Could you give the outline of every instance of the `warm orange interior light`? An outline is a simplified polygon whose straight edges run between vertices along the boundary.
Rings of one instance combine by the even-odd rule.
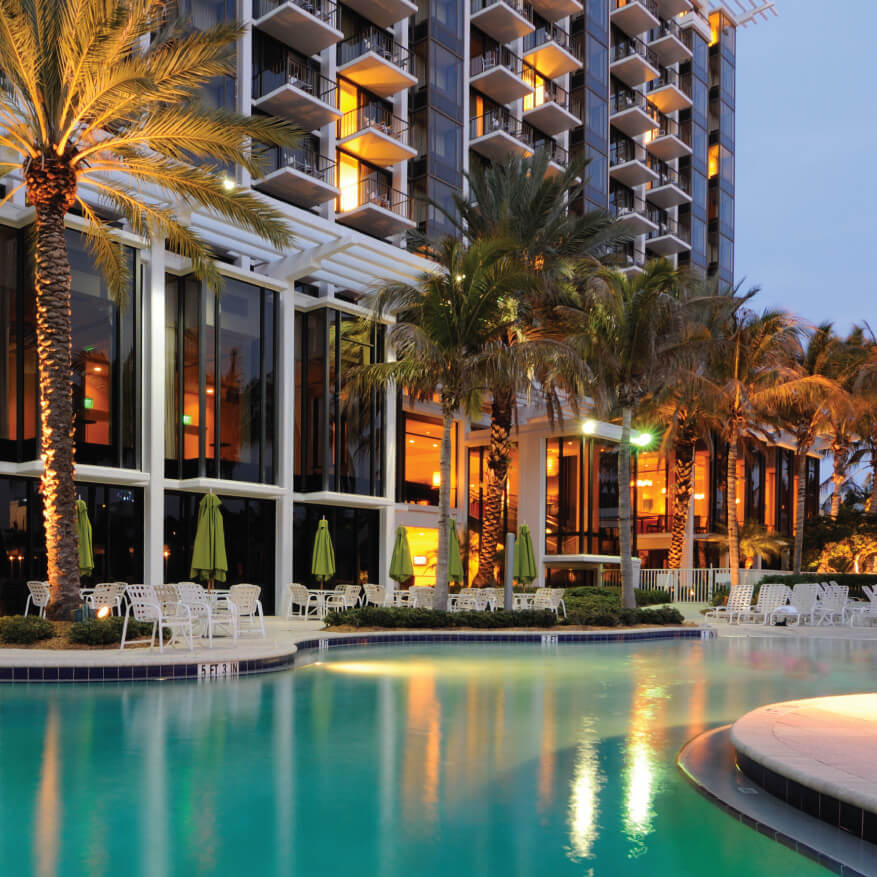
[[[719,172],[719,148],[718,144],[714,144],[709,147],[708,160],[708,174],[710,178],[716,177]]]

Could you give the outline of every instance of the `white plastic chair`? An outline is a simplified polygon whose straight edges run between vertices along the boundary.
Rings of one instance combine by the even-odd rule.
[[[361,603],[361,594],[362,590],[360,585],[346,585],[342,588],[345,595],[345,602],[346,608],[356,608]]]
[[[29,593],[26,603],[24,615],[27,616],[31,604],[39,610],[38,616],[42,618],[46,617],[46,610],[51,598],[51,591],[48,582],[38,581],[29,581],[26,583]]]
[[[159,649],[162,653],[164,646],[163,637],[164,630],[169,630],[171,635],[167,645],[171,645],[178,640],[180,634],[184,634],[188,642],[190,651],[194,650],[193,639],[193,617],[188,607],[179,602],[161,603],[153,586],[140,584],[126,586],[127,605],[123,626],[120,650],[124,649],[126,643],[127,631],[130,616],[133,612],[135,620],[146,623],[152,623],[152,631],[149,649],[153,648],[157,629],[159,642]]]
[[[813,611],[813,618],[816,624],[820,625],[824,623],[831,625],[845,622],[847,610],[849,587],[837,585],[837,583],[831,582],[823,585],[823,591]]]
[[[89,594],[85,595],[85,603],[95,614],[102,606],[107,606],[121,616],[123,614],[122,601],[125,591],[125,583],[110,582],[112,583],[97,583]]]
[[[241,633],[252,631],[260,631],[263,638],[266,636],[262,606],[260,600],[261,587],[253,584],[243,583],[231,586],[229,590],[229,610],[236,615],[236,628]]]
[[[180,603],[188,608],[192,617],[199,625],[202,635],[207,634],[210,649],[213,644],[214,631],[224,631],[230,634],[236,643],[238,633],[238,619],[231,601],[226,595],[211,597],[201,585],[189,582],[177,583]]]
[[[455,611],[486,611],[488,606],[488,598],[483,593],[481,588],[462,588],[456,600]]]
[[[790,606],[796,610],[797,614],[796,624],[805,623],[814,623],[814,614],[823,591],[820,583],[807,582],[805,583],[797,583],[793,586],[789,602]]]
[[[727,620],[729,624],[740,620],[742,615],[746,614],[751,609],[752,595],[754,589],[752,585],[738,585],[730,589],[727,605],[713,608],[706,613],[705,617],[718,621]]]
[[[434,588],[427,586],[411,586],[410,593],[409,605],[414,608],[419,608],[432,609],[434,606]]]
[[[877,618],[877,588],[873,588],[869,586],[865,585],[862,589],[867,602],[861,601],[855,604],[848,604],[847,609],[849,617],[849,625],[852,627],[858,622],[864,623],[865,620],[871,620]]]
[[[384,606],[386,599],[386,589],[381,586],[368,583],[364,585],[365,595],[365,603],[369,605],[380,606]]]
[[[752,607],[746,612],[741,614],[741,619],[750,622],[760,621],[764,624],[770,624],[772,617],[780,607],[786,605],[791,592],[788,586],[778,583],[770,583],[761,585],[756,605]]]
[[[319,598],[315,594],[311,594],[304,585],[297,583],[291,583],[289,587],[289,602],[286,617],[290,618],[297,614],[300,617],[307,617],[313,613],[318,615],[320,610]],[[298,611],[294,613],[294,607],[298,606]]]

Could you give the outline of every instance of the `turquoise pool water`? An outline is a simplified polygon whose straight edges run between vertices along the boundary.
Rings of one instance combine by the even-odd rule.
[[[562,647],[468,645],[345,649],[314,657],[321,662],[290,672],[229,682],[82,686],[0,686],[0,868],[11,877],[65,875],[296,875],[420,875],[527,875],[808,875],[828,872],[736,822],[692,791],[674,766],[675,753],[689,737],[767,702],[804,696],[869,690],[877,667],[877,643],[737,639]]]

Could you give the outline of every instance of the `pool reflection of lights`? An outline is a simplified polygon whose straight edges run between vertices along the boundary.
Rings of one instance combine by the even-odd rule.
[[[573,859],[581,859],[590,857],[597,836],[598,798],[603,779],[600,773],[598,756],[595,740],[595,734],[590,722],[586,719],[583,726],[574,768],[569,809],[570,852]]]

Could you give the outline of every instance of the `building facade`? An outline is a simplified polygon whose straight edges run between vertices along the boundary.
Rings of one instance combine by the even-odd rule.
[[[131,284],[124,304],[114,303],[82,241],[76,215],[67,222],[73,274],[74,403],[78,486],[94,524],[95,580],[176,581],[188,578],[198,500],[209,489],[222,497],[231,580],[260,583],[267,612],[281,605],[289,581],[309,581],[310,549],[318,521],[326,516],[335,542],[339,581],[385,581],[396,526],[408,526],[419,578],[429,580],[437,541],[439,411],[401,399],[351,400],[343,379],[349,367],[387,357],[382,331],[362,334],[361,296],[381,281],[412,281],[431,265],[403,246],[406,231],[447,232],[449,221],[430,201],[449,209],[474,165],[547,148],[554,173],[583,149],[590,159],[580,207],[609,209],[638,236],[618,257],[622,270],[636,272],[650,256],[662,255],[733,281],[734,17],[729,11],[708,12],[698,0],[358,0],[186,0],[179,5],[192,27],[203,28],[234,15],[252,25],[237,50],[237,76],[214,80],[205,98],[243,112],[281,116],[308,130],[299,150],[274,150],[258,180],[239,171],[230,184],[257,189],[283,208],[297,236],[291,250],[282,253],[210,216],[192,213],[189,224],[215,247],[226,288],[216,297],[173,252],[118,229],[130,261]],[[0,210],[0,519],[0,611],[21,608],[25,581],[45,574],[40,504],[35,322],[27,228],[34,217],[20,193]],[[523,409],[506,503],[507,527],[526,521],[537,534],[537,557],[617,554],[616,428],[604,423],[588,437],[573,423],[552,431],[542,411]],[[455,424],[452,505],[474,573],[485,476],[486,422]],[[669,526],[667,462],[641,453],[635,477],[638,550],[648,564],[659,565]],[[694,512],[705,537],[722,516],[717,468],[703,464]],[[746,468],[747,502],[769,524],[775,503]],[[784,451],[770,449],[760,477],[782,479]],[[778,527],[790,510],[776,505]],[[560,574],[546,562],[546,581]],[[702,563],[721,559],[703,550]]]

